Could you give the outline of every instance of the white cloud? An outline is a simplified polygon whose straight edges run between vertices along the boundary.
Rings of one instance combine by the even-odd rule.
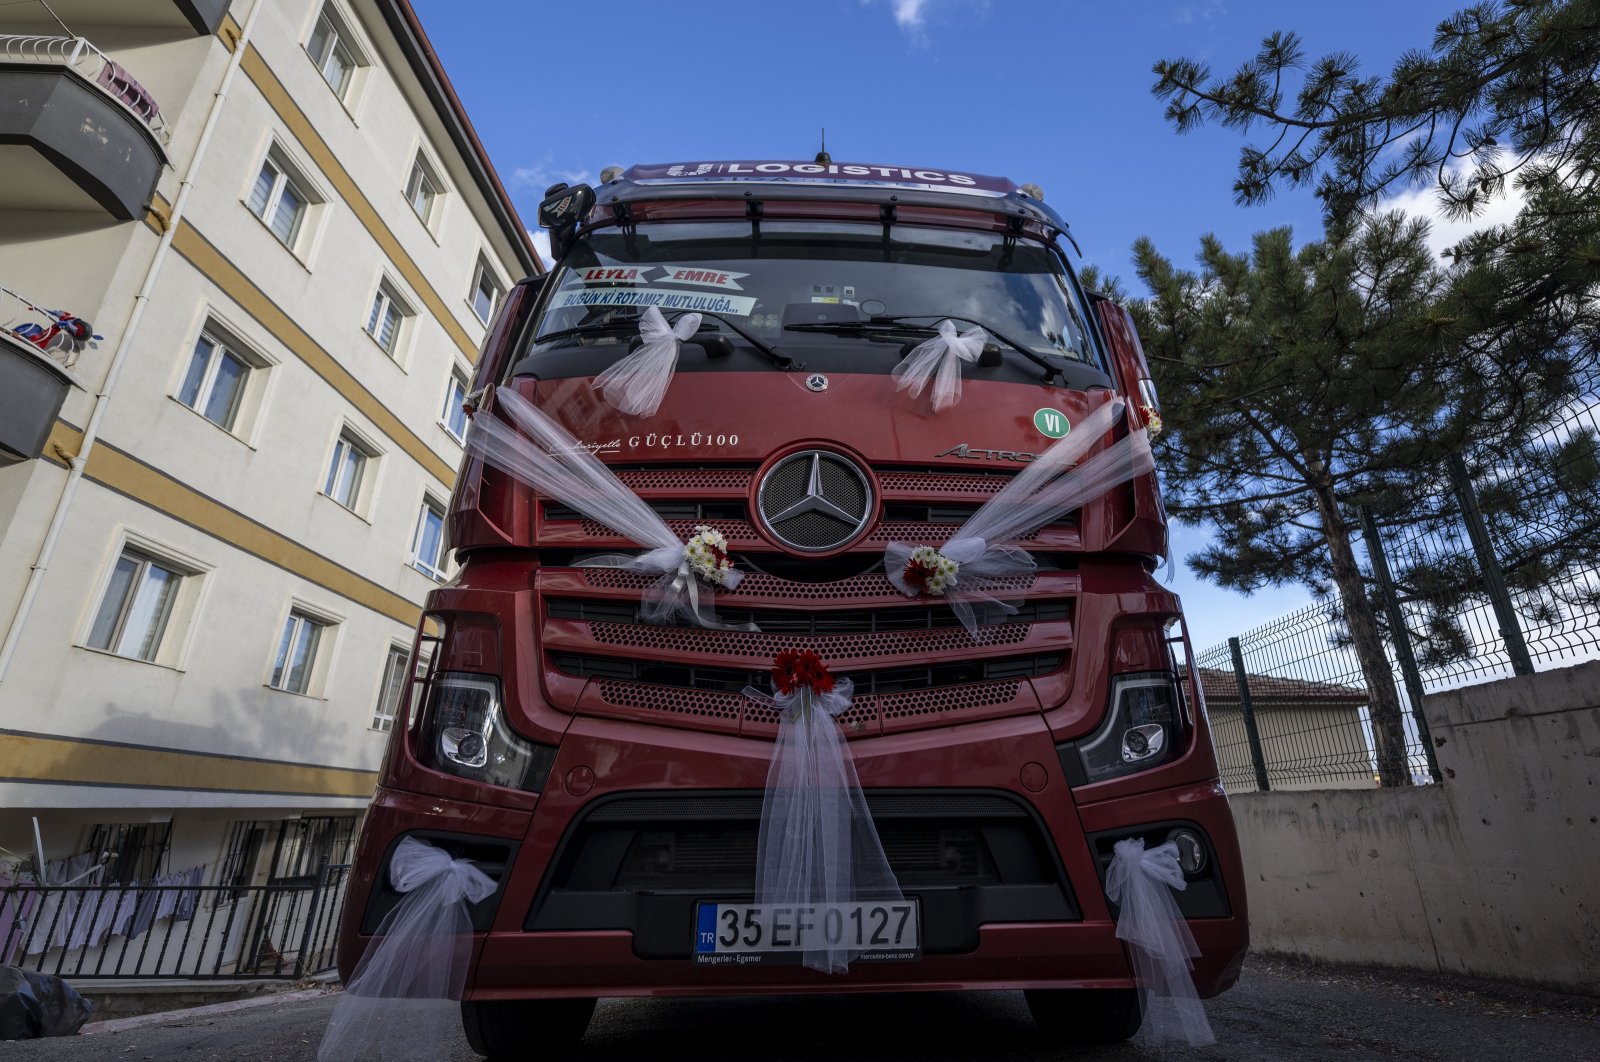
[[[896,22],[904,29],[912,30],[920,28],[923,24],[923,11],[928,0],[890,0]]]
[[[928,44],[929,14],[936,6],[943,10],[960,5],[973,9],[980,18],[986,16],[989,0],[939,0],[937,5],[934,0],[887,0],[887,6],[900,30],[904,32],[914,44],[923,45]],[[863,6],[872,5],[880,0],[860,0]]]
[[[1411,188],[1384,201],[1383,210],[1403,210],[1407,215],[1427,217],[1430,222],[1429,247],[1437,257],[1474,232],[1487,227],[1510,223],[1522,207],[1524,196],[1512,181],[1508,181],[1505,193],[1490,201],[1485,209],[1469,219],[1446,218],[1436,185],[1432,183]]]
[[[536,252],[547,268],[553,264],[553,258],[548,231],[542,228],[537,228],[529,231]]]
[[[542,193],[545,188],[557,182],[564,182],[568,184],[589,183],[592,178],[591,170],[583,169],[568,169],[555,166],[551,158],[548,154],[539,164],[517,167],[512,172],[512,186],[518,188],[525,188]]]
[[[1228,10],[1220,0],[1206,0],[1206,2],[1185,4],[1172,12],[1172,20],[1175,24],[1187,26],[1203,22],[1209,22],[1226,16]]]

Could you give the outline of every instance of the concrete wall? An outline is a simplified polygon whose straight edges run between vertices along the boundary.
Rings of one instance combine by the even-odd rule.
[[[1258,949],[1330,960],[1444,971],[1540,984],[1600,996],[1600,661],[1438,694],[1424,701],[1445,784],[1418,788],[1252,793],[1232,796],[1250,894],[1252,944]]]

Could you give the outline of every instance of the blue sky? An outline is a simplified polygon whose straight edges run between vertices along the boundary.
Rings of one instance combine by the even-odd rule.
[[[593,179],[604,165],[708,159],[809,159],[823,126],[835,161],[891,163],[995,174],[1037,183],[1074,229],[1085,259],[1130,281],[1129,247],[1145,234],[1170,258],[1189,262],[1207,231],[1240,248],[1256,230],[1289,223],[1309,239],[1317,235],[1317,208],[1308,193],[1286,193],[1263,207],[1237,208],[1230,194],[1241,137],[1213,127],[1178,137],[1149,90],[1156,59],[1188,55],[1230,72],[1275,28],[1298,31],[1312,57],[1340,49],[1357,54],[1368,74],[1383,74],[1405,48],[1426,46],[1438,21],[1461,6],[1456,0],[1343,0],[1337,3],[1194,0],[793,0],[789,2],[616,0],[597,6],[490,0],[412,0],[496,166],[531,228],[541,190],[556,180]],[[1205,543],[1203,530],[1174,528],[1174,564],[1162,576],[1183,597],[1194,643],[1201,649],[1310,600],[1301,587],[1266,590],[1247,598],[1196,581],[1180,561]],[[1427,207],[1419,194],[1406,205]]]

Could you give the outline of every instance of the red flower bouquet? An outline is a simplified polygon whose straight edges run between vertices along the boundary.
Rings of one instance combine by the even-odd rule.
[[[835,687],[834,678],[816,653],[810,650],[791,650],[781,651],[776,657],[771,673],[775,687],[783,695],[793,694],[798,687],[808,687],[816,694],[830,693]]]

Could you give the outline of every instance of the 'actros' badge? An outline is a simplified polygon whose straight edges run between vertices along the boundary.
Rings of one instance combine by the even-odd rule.
[[[827,377],[819,373],[813,373],[806,378],[805,385],[808,389],[814,392],[822,392],[828,389],[829,383]]]
[[[953,457],[974,460],[1002,460],[1023,463],[1032,462],[1040,456],[1036,453],[971,447],[967,443],[963,443],[934,456],[938,458]]]

